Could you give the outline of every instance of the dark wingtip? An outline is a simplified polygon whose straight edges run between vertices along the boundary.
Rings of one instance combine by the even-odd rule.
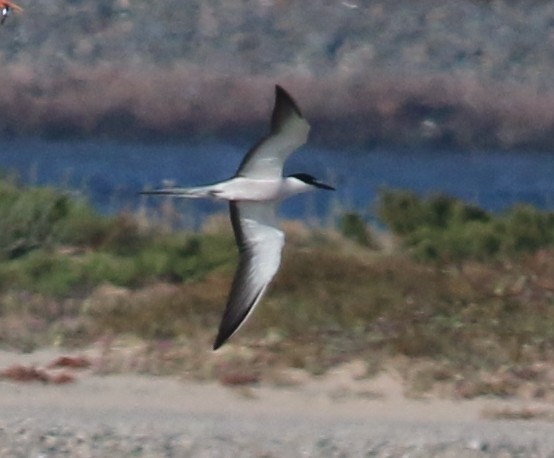
[[[221,347],[229,338],[233,334],[235,327],[229,327],[226,323],[224,318],[220,324],[217,336],[213,345],[213,349],[214,351]]]
[[[229,338],[233,335],[242,321],[242,320],[237,324],[233,323],[232,327],[229,325],[224,317],[221,322],[219,330],[213,346],[213,350],[216,350],[226,343]]]
[[[222,323],[218,332],[218,334],[213,345],[213,350],[215,351],[225,344],[234,332],[235,329],[231,330],[233,328],[230,328]]]
[[[265,288],[261,288],[254,296],[249,306],[245,308],[236,316],[233,312],[233,306],[228,303],[221,321],[217,336],[213,346],[214,351],[221,347],[239,328],[247,318],[252,309],[260,298]],[[233,288],[232,286],[231,297],[233,293]]]
[[[290,99],[292,98],[290,95],[281,85],[277,84],[275,86],[275,92],[276,98],[282,97],[286,97]]]
[[[218,337],[214,343],[213,347],[213,351],[215,351],[217,350],[225,343],[226,339],[219,339],[219,335]]]
[[[293,98],[283,87],[276,83],[275,88],[275,107],[281,106],[290,107],[298,116],[303,117],[302,113],[296,102]]]

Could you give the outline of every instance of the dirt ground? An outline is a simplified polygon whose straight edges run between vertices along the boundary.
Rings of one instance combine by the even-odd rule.
[[[491,398],[459,401],[435,399],[409,399],[404,396],[402,385],[397,374],[384,372],[373,378],[360,378],[356,362],[337,369],[321,378],[314,378],[293,370],[288,376],[289,384],[281,386],[226,387],[217,382],[195,383],[174,377],[155,377],[143,375],[96,375],[93,369],[48,369],[50,373],[70,373],[76,377],[72,383],[17,382],[6,380],[0,381],[0,457],[128,457],[293,457],[541,457],[554,457],[554,440],[552,416],[522,420],[491,419],[490,412],[554,411],[554,405],[535,404]],[[0,371],[17,363],[27,367],[44,368],[63,353],[56,350],[43,350],[30,354],[0,352]]]

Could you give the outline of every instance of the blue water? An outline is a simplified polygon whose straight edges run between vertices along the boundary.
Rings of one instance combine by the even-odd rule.
[[[320,191],[307,196],[296,196],[283,205],[282,213],[289,217],[321,216],[328,214],[332,199],[347,208],[354,209],[371,214],[378,190],[382,187],[410,189],[422,194],[440,192],[451,194],[480,205],[489,210],[499,211],[519,202],[531,203],[542,208],[554,209],[554,154],[541,153],[420,151],[391,151],[384,149],[362,151],[345,148],[339,152],[306,146],[291,157],[285,168],[285,173],[307,172],[336,186],[337,192]],[[192,145],[180,144],[126,144],[102,141],[51,142],[35,139],[18,139],[14,140],[0,140],[0,170],[16,171],[24,182],[35,184],[51,184],[84,192],[101,211],[110,212],[136,208],[140,201],[137,192],[147,187],[161,186],[164,180],[172,180],[176,185],[187,186],[210,183],[232,176],[249,144],[226,145],[214,140]],[[226,209],[223,204],[195,201],[196,210],[203,214]]]

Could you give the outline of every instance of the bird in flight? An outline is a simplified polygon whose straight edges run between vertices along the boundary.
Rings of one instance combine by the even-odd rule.
[[[252,313],[279,268],[285,237],[277,222],[276,209],[279,202],[293,195],[316,189],[335,190],[332,186],[323,183],[307,173],[297,173],[284,178],[282,174],[284,162],[296,149],[306,143],[310,127],[292,97],[280,85],[275,86],[275,102],[271,119],[270,132],[255,145],[244,157],[234,178],[211,185],[188,188],[166,188],[143,192],[143,194],[169,195],[187,198],[210,198],[229,201],[230,217],[239,253],[239,262],[213,348],[217,350],[236,332]]]
[[[4,1],[0,1],[0,25],[3,25],[9,15],[11,14],[12,10],[14,11],[21,12],[24,10],[16,4],[12,2],[7,0],[2,0]]]

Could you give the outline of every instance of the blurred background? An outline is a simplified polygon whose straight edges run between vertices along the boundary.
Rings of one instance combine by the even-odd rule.
[[[153,2],[139,0],[61,1],[36,0],[25,6],[25,13],[11,15],[2,28],[0,114],[0,168],[16,168],[24,179],[82,187],[86,185],[96,205],[109,212],[136,203],[135,192],[145,186],[159,186],[164,178],[185,185],[217,181],[233,174],[245,150],[266,131],[276,82],[293,93],[313,127],[309,144],[287,167],[287,172],[303,170],[334,181],[340,190],[334,197],[344,205],[365,210],[379,186],[404,187],[422,192],[443,190],[498,211],[519,200],[549,208],[554,197],[553,180],[554,92],[551,75],[554,59],[554,5],[547,1],[530,2],[477,0],[400,2],[335,0],[306,3],[288,0]],[[328,212],[327,196],[316,196],[310,205],[320,214]],[[306,210],[299,201],[285,207],[285,213],[298,218]],[[201,213],[214,210],[209,204],[199,204]]]
[[[505,367],[532,367],[538,397],[553,399],[554,310],[554,239],[554,2],[493,0],[189,0],[19,0],[25,12],[12,14],[0,29],[0,281],[0,344],[28,351],[42,345],[86,345],[108,335],[101,372],[126,368],[112,343],[123,336],[134,335],[135,370],[153,373],[177,372],[204,379],[259,381],[280,364],[318,374],[353,357],[362,359],[369,375],[399,356],[413,360],[417,371],[404,373],[414,390],[431,390],[438,384],[448,385],[454,395],[519,394],[530,372],[506,373]],[[336,193],[315,193],[289,200],[282,208],[288,240],[281,274],[250,322],[217,357],[209,351],[236,264],[236,252],[224,205],[137,197],[139,191],[166,183],[187,186],[215,182],[233,175],[246,150],[267,131],[276,83],[289,90],[312,125],[310,141],[288,161],[285,172],[308,172],[337,187]],[[494,383],[482,374],[501,373]],[[422,358],[434,363],[417,367]]]

